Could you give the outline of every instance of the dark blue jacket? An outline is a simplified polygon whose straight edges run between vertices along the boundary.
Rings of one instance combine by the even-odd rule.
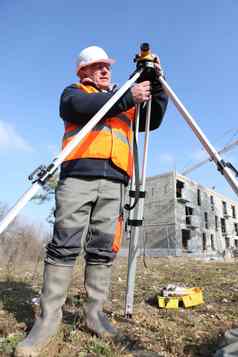
[[[115,93],[115,91],[92,93],[88,94],[79,89],[74,83],[64,89],[60,99],[60,115],[63,120],[78,123],[81,125],[87,124],[88,122]],[[129,178],[126,173],[115,166],[113,164],[110,160],[83,158],[79,160],[72,160],[63,162],[61,166],[60,178],[64,178],[69,176],[74,177],[102,177],[123,182],[127,185]],[[151,115],[150,130],[153,130],[159,127],[166,109],[168,101],[168,98],[157,80],[152,83],[152,102]],[[116,115],[131,108],[135,105],[130,88],[108,112],[105,117],[111,117]],[[139,131],[145,131],[145,121],[146,117],[145,108],[141,107]]]

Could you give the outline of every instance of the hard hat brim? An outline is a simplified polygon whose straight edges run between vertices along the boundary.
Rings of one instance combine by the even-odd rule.
[[[83,68],[87,67],[96,63],[103,63],[108,64],[110,65],[115,63],[115,60],[111,58],[107,58],[109,59],[100,59],[93,61],[89,62],[91,63],[82,64],[78,65],[76,74],[79,75],[79,71]]]

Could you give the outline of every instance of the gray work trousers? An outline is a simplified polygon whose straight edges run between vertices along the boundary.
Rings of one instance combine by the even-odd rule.
[[[47,246],[46,262],[54,264],[73,265],[77,257],[81,252],[82,246],[84,249],[86,262],[93,264],[111,264],[117,253],[120,247],[123,229],[123,218],[124,196],[125,187],[122,183],[102,178],[78,178],[68,177],[59,181],[55,197],[56,201],[55,220],[53,236],[52,240]]]

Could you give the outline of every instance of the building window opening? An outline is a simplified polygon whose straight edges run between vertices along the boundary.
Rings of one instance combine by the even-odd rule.
[[[214,236],[212,233],[210,239],[211,237],[211,248],[214,252],[215,248],[214,240]]]
[[[215,216],[215,230],[218,231],[218,216]]]
[[[225,245],[226,249],[229,249],[230,247],[230,239],[229,238],[225,238]]]
[[[226,232],[226,223],[224,218],[221,218],[221,230],[224,235]]]
[[[208,229],[209,228],[208,217],[208,213],[206,212],[204,212],[204,214],[205,228]]]
[[[238,236],[238,223],[234,223],[234,225],[235,235]]]
[[[236,210],[235,206],[232,205],[231,207],[232,211],[232,218],[236,218]]]
[[[182,249],[184,250],[188,250],[189,246],[188,247],[188,242],[191,238],[191,234],[190,230],[182,229]]]
[[[200,189],[197,189],[197,205],[200,206],[201,206],[201,193]]]
[[[227,215],[227,205],[225,201],[222,201],[222,207],[224,216],[225,215]]]
[[[211,210],[214,211],[214,198],[211,194],[210,199]]]
[[[206,233],[203,233],[202,236],[202,250],[205,251],[207,250],[207,246]]]
[[[176,197],[178,198],[182,198],[182,191],[184,187],[184,183],[181,181],[177,180],[176,183]]]
[[[238,239],[236,239],[235,238],[234,243],[235,248],[238,248]]]
[[[185,206],[186,223],[187,225],[191,225],[192,222],[191,217],[193,214],[193,208],[191,207]]]

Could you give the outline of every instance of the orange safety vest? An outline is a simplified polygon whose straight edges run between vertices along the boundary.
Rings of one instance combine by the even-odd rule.
[[[127,111],[119,114],[114,117],[103,119],[85,136],[74,150],[68,155],[64,161],[74,160],[83,158],[111,159],[116,166],[126,172],[130,178],[132,175],[133,164],[132,143],[132,126],[135,116],[135,108],[133,107]],[[82,125],[71,122],[69,117],[69,121],[65,121],[65,130],[62,148],[64,149],[65,147],[83,127]],[[81,84],[77,84],[79,89],[87,93],[95,93],[99,91],[93,87],[88,85]]]

